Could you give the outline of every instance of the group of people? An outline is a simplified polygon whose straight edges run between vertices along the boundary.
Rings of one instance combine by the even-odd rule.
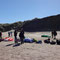
[[[22,27],[19,34],[19,37],[22,45],[23,42],[24,44],[23,38],[24,40],[24,31]],[[17,30],[14,31],[15,43],[18,43],[17,38]]]
[[[24,31],[22,27],[19,34],[19,36],[21,43],[21,44],[25,42],[23,41],[25,37],[24,36]],[[18,43],[17,36],[17,30],[15,30],[14,33],[14,37],[15,39],[14,38],[15,43]],[[51,35],[53,39],[56,39],[57,33],[56,31],[52,31],[51,34],[53,35]],[[8,37],[12,36],[12,32],[8,32]],[[0,38],[2,38],[2,32],[0,32]]]
[[[19,34],[19,36],[21,43],[21,45],[24,41],[23,42],[24,36],[24,31],[22,27]],[[17,30],[15,30],[14,33],[14,37],[15,39],[14,38],[15,43],[18,43],[17,34]],[[12,37],[12,31],[9,31],[8,33],[8,37]],[[0,39],[2,39],[2,32],[0,30]]]
[[[8,33],[8,37],[12,36],[12,30],[11,32],[9,31]]]
[[[24,41],[23,42],[24,38],[24,31],[22,27],[19,34],[19,35],[21,43],[21,45]],[[57,33],[56,31],[52,31],[51,34],[52,34],[52,38],[55,39],[56,39]],[[14,31],[15,43],[18,43],[17,38],[17,30]]]

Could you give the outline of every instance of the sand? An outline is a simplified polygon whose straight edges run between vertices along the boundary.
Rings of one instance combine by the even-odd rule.
[[[42,44],[30,43],[25,43],[21,45],[17,46],[14,46],[14,40],[13,42],[9,41],[4,41],[0,42],[0,60],[60,60],[60,45],[54,44],[56,45],[47,44],[43,42],[45,39],[48,39],[46,38],[42,38],[41,35],[45,34],[51,36],[51,32],[33,32],[35,33],[31,32],[25,32],[25,37],[28,38],[34,38],[38,40],[42,40],[43,43]],[[3,38],[7,37],[8,36],[7,32],[4,32],[3,34]],[[58,30],[57,34],[58,32],[57,39],[60,39],[60,33]],[[14,38],[14,36],[11,37]],[[19,38],[18,35],[17,37]],[[19,36],[19,33],[18,34]]]

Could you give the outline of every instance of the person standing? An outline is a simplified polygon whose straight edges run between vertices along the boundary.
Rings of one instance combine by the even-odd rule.
[[[14,33],[15,43],[19,43],[17,41],[17,31],[15,29]]]
[[[21,44],[25,42],[23,41],[24,39],[24,31],[22,27],[21,30],[19,34],[20,40],[21,40]]]
[[[54,31],[54,39],[56,39],[57,33],[58,32]]]
[[[8,37],[10,37],[10,32],[8,32]]]
[[[53,39],[54,32],[52,30],[51,35],[52,33],[52,37]]]
[[[0,30],[0,37],[2,40],[2,32]]]
[[[52,31],[52,38],[56,39],[57,32],[56,31]]]
[[[12,38],[12,31],[10,33]]]

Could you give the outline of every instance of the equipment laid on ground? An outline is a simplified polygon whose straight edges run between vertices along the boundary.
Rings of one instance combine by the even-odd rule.
[[[43,42],[40,40],[35,43],[40,44]]]
[[[25,37],[24,42],[29,43],[33,43],[33,39],[27,38],[26,39]]]
[[[50,40],[44,40],[44,43],[48,43],[46,44],[50,43]]]
[[[41,37],[46,37],[50,38],[52,36],[45,35],[41,35]]]
[[[55,41],[51,41],[51,42],[49,43],[53,45],[57,43]]]
[[[60,40],[56,40],[58,46],[59,44],[60,46]]]
[[[33,38],[33,42],[37,42],[37,40]]]
[[[14,39],[9,37],[5,37],[5,39],[3,40],[8,41],[14,41]]]

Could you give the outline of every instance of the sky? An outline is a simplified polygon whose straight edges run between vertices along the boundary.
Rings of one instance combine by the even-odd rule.
[[[13,23],[19,21],[23,21],[30,20],[36,18],[43,18],[49,16],[60,14],[60,0],[0,0],[0,23]]]

